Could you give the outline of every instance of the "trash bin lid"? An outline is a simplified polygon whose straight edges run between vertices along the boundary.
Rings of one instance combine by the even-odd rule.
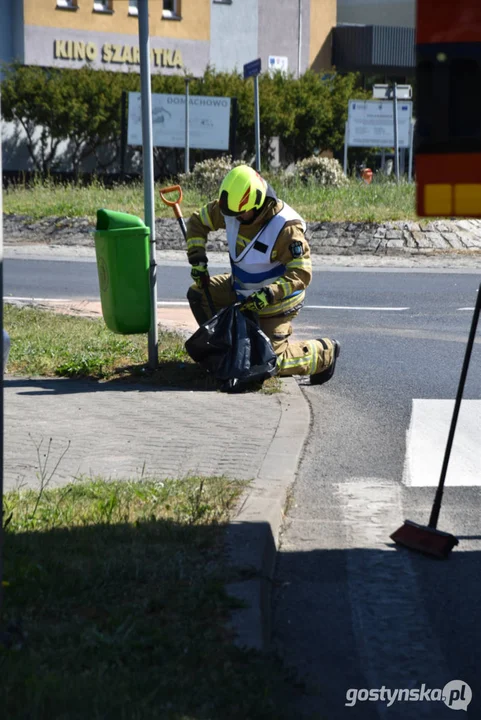
[[[99,209],[97,212],[97,222],[96,229],[100,231],[120,229],[132,227],[146,227],[143,221],[138,217],[131,214],[104,209]]]

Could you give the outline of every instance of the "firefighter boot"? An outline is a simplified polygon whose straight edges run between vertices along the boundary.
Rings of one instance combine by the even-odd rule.
[[[334,339],[332,340],[333,346],[333,359],[331,364],[328,368],[321,372],[310,376],[310,385],[319,385],[323,384],[331,379],[334,373],[337,359],[340,353],[340,343]]]

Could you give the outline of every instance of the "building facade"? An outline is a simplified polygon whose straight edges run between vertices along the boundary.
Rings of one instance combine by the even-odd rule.
[[[340,24],[355,24],[415,28],[416,0],[338,0],[338,13],[337,22]]]
[[[331,67],[331,33],[336,21],[336,0],[149,0],[149,26],[151,49],[151,69],[153,73],[202,75],[209,64],[220,71],[242,70],[243,64],[260,57],[263,69],[269,68],[269,58],[281,57],[288,71],[304,73],[308,68],[322,69]],[[17,60],[23,64],[50,67],[78,68],[86,64],[94,68],[112,71],[139,72],[138,25],[138,3],[147,0],[0,0],[1,27],[0,32],[0,62]]]
[[[138,9],[140,2],[148,2],[152,74],[202,76],[208,66],[222,72],[241,71],[247,62],[260,58],[263,70],[279,67],[297,76],[309,69],[321,72],[334,68],[340,72],[361,71],[365,78],[382,75],[386,78],[407,78],[413,74],[415,61],[414,46],[415,0],[0,0],[0,65],[16,60],[22,64],[75,69],[86,65],[92,68],[124,73],[140,71]],[[28,169],[28,159],[19,162],[18,129],[4,126],[1,131],[5,141],[10,132],[14,151],[6,157],[4,141],[3,156],[5,169]]]
[[[338,23],[333,32],[333,44],[332,61],[335,67],[342,72],[349,71],[360,71],[365,78],[382,77],[386,83],[391,80],[406,82],[413,77],[415,69],[415,40],[416,0],[338,0]]]
[[[337,0],[148,0],[151,55],[151,74],[202,76],[208,66],[223,72],[238,71],[242,73],[244,64],[260,58],[263,71],[275,66],[298,75],[309,69],[321,70],[331,68],[332,30],[336,23]],[[138,10],[140,3],[147,0],[0,0],[0,63],[19,62],[24,65],[76,69],[84,66],[122,73],[140,73]],[[3,169],[14,171],[31,169],[32,163],[27,151],[23,129],[15,123],[2,123]],[[62,146],[63,159],[60,169],[69,169],[68,149]],[[92,170],[87,160],[82,169]]]

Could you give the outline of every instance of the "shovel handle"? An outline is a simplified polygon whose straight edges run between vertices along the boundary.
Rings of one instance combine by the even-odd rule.
[[[163,188],[159,190],[160,197],[163,203],[170,207],[172,207],[175,215],[178,219],[182,217],[180,206],[182,199],[182,190],[180,185],[174,185]],[[165,195],[174,192],[178,192],[178,197],[173,200],[166,199]]]
[[[180,203],[182,200],[182,189],[178,184],[160,189],[159,191],[161,199],[166,205],[173,208],[176,217],[179,223],[182,232],[185,240],[187,232],[185,222],[182,216],[182,212],[180,207]],[[206,296],[209,307],[213,317],[216,313],[215,308],[208,286],[203,289]],[[168,200],[165,196],[166,193],[170,193],[172,192],[177,192],[179,197],[175,200]]]

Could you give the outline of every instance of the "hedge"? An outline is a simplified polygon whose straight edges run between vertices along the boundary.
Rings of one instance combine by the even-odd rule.
[[[59,146],[62,141],[69,141],[71,171],[79,173],[83,160],[95,157],[99,173],[119,162],[121,127],[121,91],[140,91],[140,75],[134,72],[126,73],[95,70],[87,66],[77,70],[25,66],[15,63],[6,67],[1,87],[3,119],[20,123],[26,134],[29,152],[36,170],[45,173],[55,171],[59,163]],[[288,161],[294,162],[327,149],[339,154],[343,145],[348,99],[366,97],[367,93],[361,89],[358,74],[318,73],[309,71],[297,79],[291,75],[263,73],[259,80],[260,104],[261,150],[264,159],[268,161],[270,138],[278,136],[286,149]],[[236,141],[237,157],[250,158],[255,153],[253,84],[238,72],[224,73],[208,68],[202,77],[190,81],[190,95],[224,96],[238,98],[238,115]],[[152,75],[152,93],[185,94],[184,75]],[[109,151],[107,159],[99,151],[107,147]],[[163,152],[160,148],[157,152],[160,158]]]

